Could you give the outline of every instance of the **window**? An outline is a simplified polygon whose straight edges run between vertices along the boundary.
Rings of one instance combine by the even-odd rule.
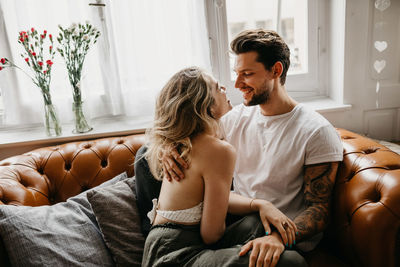
[[[33,27],[40,31],[46,30],[54,36],[58,35],[58,23],[66,27],[74,23],[88,21],[102,32],[95,46],[91,47],[86,57],[83,69],[82,92],[91,118],[119,116],[139,117],[152,114],[156,95],[172,74],[187,66],[196,65],[210,70],[209,51],[204,2],[196,0],[134,0],[121,0],[117,1],[103,0],[1,0],[0,5],[0,57],[7,57],[28,72],[31,71],[20,56],[22,47],[17,42],[18,32]],[[43,101],[39,90],[25,74],[15,69],[0,70],[0,86],[3,90],[5,113],[3,127],[38,124],[43,122]],[[72,123],[73,118],[72,107],[72,93],[68,80],[65,65],[60,55],[56,54],[52,71],[51,94],[62,124]]]
[[[275,30],[281,35],[291,50],[291,64],[287,77],[286,88],[293,97],[306,97],[326,94],[323,78],[325,65],[323,51],[323,38],[321,34],[324,23],[323,16],[325,1],[309,0],[207,0],[208,25],[211,43],[213,71],[218,78],[229,87],[233,89],[235,76],[233,70],[234,56],[229,53],[229,44],[236,35],[243,30],[248,29],[261,28]],[[242,101],[240,95],[234,92],[229,92],[234,104]]]
[[[254,28],[266,28],[278,31],[287,42],[291,50],[291,68],[289,69],[286,87],[292,96],[306,97],[325,94],[324,83],[324,34],[325,0],[146,0],[121,0],[117,1],[103,0],[58,0],[57,2],[50,0],[0,0],[0,57],[7,57],[26,69],[25,61],[19,56],[21,47],[15,42],[19,31],[35,27],[41,30],[46,29],[56,35],[58,23],[64,26],[88,20],[102,32],[97,44],[91,48],[86,58],[83,69],[82,93],[87,96],[85,102],[91,118],[119,116],[136,116],[151,115],[153,111],[155,96],[172,74],[185,66],[196,65],[212,71],[216,78],[233,89],[234,75],[232,69],[235,59],[229,52],[229,41],[243,29]],[[4,107],[4,119],[0,127],[14,125],[26,125],[42,123],[43,111],[43,101],[37,87],[20,71],[0,71],[0,84]],[[64,63],[58,54],[54,61],[51,89],[54,103],[58,109],[61,123],[72,123],[72,95]],[[238,90],[228,90],[233,104],[243,102]]]

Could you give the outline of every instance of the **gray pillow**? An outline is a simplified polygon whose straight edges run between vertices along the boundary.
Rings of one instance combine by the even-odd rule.
[[[139,213],[136,205],[135,184],[135,178],[128,178],[109,187],[103,188],[98,188],[88,193],[88,199],[95,215],[107,246],[113,255],[114,260],[118,266],[140,266],[144,247],[144,239],[140,227],[141,223]]]
[[[50,206],[29,207],[25,206],[0,205],[0,234],[3,240],[12,265],[15,266],[115,266],[112,257],[104,242],[99,228],[97,222],[87,198],[87,193],[98,188],[103,188],[111,185],[127,177],[126,173],[123,173],[106,182],[99,186],[84,192],[63,202]]]

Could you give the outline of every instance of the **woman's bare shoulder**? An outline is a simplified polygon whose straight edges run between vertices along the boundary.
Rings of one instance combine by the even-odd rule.
[[[236,150],[232,145],[225,141],[217,138],[213,136],[204,134],[204,135],[199,136],[192,142],[193,146],[193,150],[196,156],[205,159],[209,159],[206,161],[215,160],[230,160],[236,158]]]

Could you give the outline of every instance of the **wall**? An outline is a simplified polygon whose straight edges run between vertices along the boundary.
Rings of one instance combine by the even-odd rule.
[[[344,43],[344,68],[331,63],[331,79],[330,84],[332,88],[343,85],[343,103],[352,105],[352,109],[347,111],[326,113],[322,113],[334,126],[348,129],[372,137],[389,141],[400,140],[400,0],[391,0],[391,6],[382,11],[375,8],[375,1],[382,3],[389,0],[353,0],[349,1],[339,0],[333,0],[336,4],[336,9],[340,8],[342,2],[345,6]],[[335,53],[338,44],[335,44],[335,35],[331,43],[331,62],[340,62],[340,58]],[[387,41],[387,48],[380,53],[374,46],[375,41]],[[379,74],[374,68],[374,62],[385,60],[385,67]],[[331,29],[335,33],[335,27],[341,28],[332,17]],[[336,93],[331,93],[331,97],[336,100],[342,96]],[[380,86],[377,91],[377,82]]]

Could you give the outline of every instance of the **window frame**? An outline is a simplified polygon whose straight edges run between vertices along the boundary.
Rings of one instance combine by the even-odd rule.
[[[288,74],[285,86],[289,94],[296,99],[300,100],[304,100],[319,96],[327,96],[327,54],[326,44],[328,43],[326,31],[327,27],[327,17],[326,0],[308,0],[308,27],[307,31],[308,35],[308,73]],[[229,54],[228,32],[226,8],[226,0],[204,0],[206,9],[207,23],[211,53],[210,53],[213,75],[229,88],[234,89],[234,81],[230,77]],[[237,90],[227,90],[233,104],[237,104],[242,102],[241,93]]]

